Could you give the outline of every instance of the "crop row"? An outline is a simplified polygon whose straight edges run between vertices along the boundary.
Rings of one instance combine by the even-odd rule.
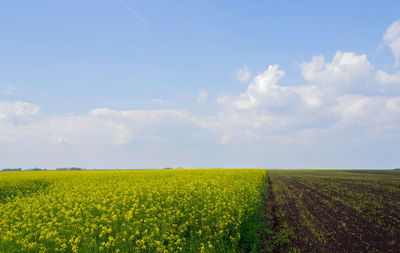
[[[295,232],[296,236],[293,240],[293,248],[309,252],[340,252],[357,251],[386,252],[397,252],[400,248],[400,173],[376,173],[372,174],[347,171],[313,170],[269,170],[268,175],[272,183],[282,217],[280,219],[285,226]]]

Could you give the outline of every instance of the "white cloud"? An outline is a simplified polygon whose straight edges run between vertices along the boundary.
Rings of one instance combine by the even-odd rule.
[[[278,80],[285,76],[285,72],[278,69],[280,67],[277,65],[270,65],[267,70],[257,75],[253,80],[248,87],[247,91],[243,93],[238,97],[235,98],[230,96],[224,95],[218,97],[217,100],[218,104],[227,105],[237,109],[247,110],[256,108],[261,106],[272,107],[279,107],[284,106],[288,104],[295,99],[296,94],[289,88],[277,85]]]
[[[243,68],[239,69],[236,73],[235,75],[237,79],[241,82],[246,82],[250,79],[251,75],[251,72],[249,70],[247,65],[244,65]]]
[[[369,80],[371,80],[373,65],[368,60],[366,55],[357,55],[352,52],[344,52],[338,51],[333,58],[331,62],[325,62],[323,56],[317,56],[313,57],[311,62],[305,62],[300,65],[304,79],[312,83],[327,87],[334,92],[340,92],[345,93],[369,89]]]
[[[305,62],[300,65],[300,67],[302,71],[303,78],[308,81],[312,81],[318,78],[318,75],[323,67],[325,66],[325,63],[324,56],[320,55],[318,56],[316,56],[312,57],[312,61],[310,62]]]
[[[380,82],[384,84],[400,84],[400,71],[395,72],[394,74],[390,74],[384,71],[380,70],[378,70],[376,74],[376,79]]]
[[[382,89],[382,83],[396,83],[398,73],[390,75],[382,71],[375,71],[374,67],[368,60],[366,55],[358,55],[352,52],[344,52],[338,51],[330,62],[326,62],[323,56],[314,56],[310,62],[300,64],[303,76],[307,83],[299,86],[283,86],[278,83],[285,75],[284,71],[279,69],[278,65],[272,65],[265,71],[254,77],[246,91],[237,96],[227,95],[220,95],[216,100],[222,106],[218,116],[214,120],[210,120],[201,127],[208,127],[222,136],[228,135],[231,141],[234,138],[245,138],[250,139],[250,135],[258,138],[269,138],[280,136],[287,141],[291,136],[295,139],[301,136],[310,136],[310,133],[317,133],[332,134],[339,131],[353,131],[358,128],[364,128],[355,134],[357,135],[365,131],[386,127],[390,125],[392,129],[400,126],[400,115],[398,109],[400,94],[400,90],[392,88]]]
[[[208,95],[207,91],[203,90],[201,91],[200,91],[196,99],[196,102],[199,103],[204,103],[208,96]]]
[[[47,145],[68,143],[74,145],[97,145],[101,144],[114,145],[121,145],[126,143],[130,140],[132,133],[130,129],[121,123],[98,119],[85,116],[66,116],[50,117],[48,116],[25,124],[0,124],[0,142],[13,143],[30,143],[38,145]]]
[[[376,102],[378,102],[377,98],[364,96],[360,95],[346,95],[338,98],[338,102],[335,108],[342,116],[342,120],[348,121],[352,121],[356,118],[359,118],[364,116],[374,108],[376,108]]]
[[[322,56],[313,57],[311,61],[300,65],[306,84],[298,86],[282,86],[279,82],[286,74],[278,65],[272,65],[254,77],[245,91],[237,95],[219,95],[217,101],[220,106],[215,113],[201,115],[185,110],[114,110],[107,108],[99,108],[89,111],[87,115],[78,116],[74,114],[62,116],[39,115],[40,106],[22,102],[0,102],[0,142],[20,142],[47,143],[53,145],[125,145],[140,139],[168,141],[168,138],[178,132],[176,127],[182,127],[189,131],[198,131],[205,130],[218,138],[221,143],[235,143],[233,139],[240,138],[251,140],[262,140],[266,138],[277,138],[289,142],[301,136],[311,136],[315,133],[331,134],[335,132],[363,128],[366,132],[375,129],[395,129],[400,126],[400,90],[393,89],[385,93],[378,92],[383,83],[396,80],[398,73],[390,75],[380,70],[376,71],[365,55],[357,55],[351,52],[343,53],[338,51],[330,62],[326,62]],[[208,96],[206,90],[198,93],[197,102],[204,102]],[[368,85],[370,93],[365,92],[366,82]]]
[[[339,129],[341,133],[351,133],[355,136],[360,135],[364,135],[364,138],[371,138],[370,133],[375,132],[380,129],[400,129],[400,96],[390,98],[382,96],[347,95],[340,98],[338,105],[334,107],[342,116],[333,129],[326,129],[332,132]],[[396,138],[398,133],[397,133],[391,138]],[[381,134],[380,137],[381,138],[386,134]]]
[[[115,156],[125,147],[137,146],[136,151],[152,160],[153,153],[147,151],[160,150],[157,156],[176,154],[178,160],[187,157],[186,147],[195,145],[196,153],[201,149],[199,143],[206,142],[204,154],[209,155],[210,140],[226,145],[222,150],[236,149],[238,153],[256,151],[255,155],[265,156],[269,152],[282,151],[285,155],[288,149],[293,149],[293,155],[306,160],[307,166],[310,159],[317,155],[320,149],[332,147],[327,153],[330,157],[333,151],[344,154],[349,146],[359,144],[358,148],[363,148],[370,140],[370,148],[385,138],[389,139],[382,147],[386,147],[386,143],[397,143],[400,139],[400,71],[390,74],[381,70],[376,70],[365,54],[337,51],[331,60],[321,55],[315,56],[308,62],[300,63],[304,84],[295,86],[281,85],[280,81],[285,77],[285,72],[276,65],[271,65],[264,71],[254,76],[247,88],[237,94],[224,94],[217,97],[218,106],[214,111],[204,115],[185,110],[114,110],[107,108],[96,108],[83,115],[72,114],[63,116],[40,115],[40,106],[22,102],[12,102],[0,101],[0,143],[17,143],[17,147],[23,144],[47,145],[55,149],[84,147],[88,150],[97,150],[103,147],[116,147]],[[399,35],[397,29],[399,21],[395,21],[385,35],[385,40],[396,54],[396,47]],[[178,147],[178,149],[169,149],[169,145],[174,145],[176,140],[186,139],[186,134],[194,132],[195,139]],[[204,89],[197,97],[186,95],[186,101],[195,99],[197,103],[204,103],[209,95]],[[246,65],[236,74],[240,81],[249,81],[251,76]],[[225,154],[236,159],[241,156],[248,163],[252,154],[234,156],[231,150]],[[302,152],[311,146],[308,158],[302,158]],[[153,98],[153,102],[162,104],[163,100]],[[255,143],[258,149],[247,148]],[[127,148],[130,157],[132,151]],[[165,146],[159,148],[161,142]]]
[[[10,103],[8,102],[0,102],[0,142],[17,143],[54,144],[89,145],[124,145],[137,138],[152,138],[153,135],[157,135],[158,128],[167,126],[173,124],[182,124],[182,122],[189,122],[188,113],[183,110],[133,110],[119,111],[106,108],[93,109],[87,115],[79,116],[70,115],[60,116],[55,116],[37,115],[40,108],[39,106],[21,102]],[[28,116],[32,117],[36,115],[37,117],[29,121],[20,121]]]
[[[12,102],[0,101],[0,120],[3,120],[17,117],[22,118],[26,118],[32,116],[37,115],[40,110],[40,106],[31,104],[29,103],[17,101],[16,102]]]
[[[383,37],[383,41],[389,46],[393,53],[395,58],[395,65],[396,67],[400,66],[400,20],[396,20],[398,21],[394,21],[387,29],[386,32]]]

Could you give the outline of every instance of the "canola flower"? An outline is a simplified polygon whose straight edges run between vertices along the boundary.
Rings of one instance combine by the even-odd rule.
[[[258,210],[262,188],[265,180],[265,170],[255,170],[245,169],[241,170],[225,169],[141,171],[93,171],[0,173],[0,252],[243,252],[241,245],[246,232],[243,228],[249,217]]]

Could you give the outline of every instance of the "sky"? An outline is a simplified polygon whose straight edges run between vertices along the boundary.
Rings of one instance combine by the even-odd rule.
[[[30,168],[83,167],[92,169],[185,167],[197,168],[400,168],[400,26],[399,1],[316,1],[143,1],[135,0],[43,1],[4,1],[0,10],[0,168]]]

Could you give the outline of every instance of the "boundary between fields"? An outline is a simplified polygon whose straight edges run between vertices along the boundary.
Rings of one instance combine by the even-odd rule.
[[[261,209],[263,216],[264,221],[266,224],[265,228],[261,231],[260,236],[260,243],[258,249],[259,252],[270,252],[274,253],[279,252],[285,252],[289,249],[290,243],[290,237],[293,236],[293,233],[284,228],[280,219],[281,215],[281,210],[274,191],[273,184],[270,176],[268,172],[266,172],[266,178],[267,182],[264,187],[263,204]]]

